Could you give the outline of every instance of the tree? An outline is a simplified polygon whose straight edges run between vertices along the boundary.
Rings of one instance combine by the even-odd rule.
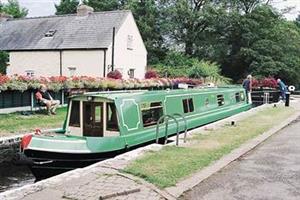
[[[6,74],[6,71],[7,63],[9,59],[9,57],[8,53],[4,52],[5,51],[0,51],[0,74]]]
[[[121,9],[124,4],[122,3],[125,3],[121,0],[100,0],[102,1],[96,0],[85,0],[82,2],[86,5],[93,7],[95,11],[108,11]]]
[[[61,0],[59,4],[55,4],[56,12],[55,14],[57,15],[70,14],[76,13],[78,5],[79,5],[79,0]]]
[[[300,14],[299,14],[296,19],[295,21],[296,25],[300,28]]]
[[[24,8],[20,6],[18,0],[7,0],[9,1],[1,6],[0,7],[0,11],[10,15],[14,17],[15,18],[21,18],[26,17],[28,13],[28,9]]]

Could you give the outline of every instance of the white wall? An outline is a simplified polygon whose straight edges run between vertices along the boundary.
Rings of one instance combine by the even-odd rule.
[[[100,50],[69,50],[67,51],[63,51],[62,54],[62,66],[63,75],[68,76],[70,76],[70,72],[69,67],[75,67],[76,69],[74,76],[75,75],[82,75],[96,77],[103,77],[104,57],[104,51]]]
[[[21,51],[19,52],[10,52],[10,65],[7,69],[7,74],[12,75],[16,74],[25,75],[27,70],[33,70],[36,77],[37,76],[60,76],[60,51]],[[67,50],[62,52],[62,75],[66,76],[70,76],[70,72],[69,67],[77,68],[74,75],[83,75],[97,77],[103,77],[104,57],[104,51],[100,50]]]
[[[147,52],[140,34],[132,14],[129,14],[126,18],[123,24],[116,34],[115,41],[115,69],[120,69],[123,73],[123,78],[128,78],[128,73],[129,69],[135,69],[135,78],[144,78],[147,64]],[[60,55],[59,51],[22,51],[18,52],[10,52],[10,65],[7,71],[8,75],[19,74],[26,75],[26,70],[34,70],[36,76],[56,76],[60,75]],[[104,51],[100,50],[66,50],[62,52],[62,71],[63,75],[68,76],[70,75],[69,67],[77,68],[74,75],[82,75],[98,77],[103,77],[104,57]],[[111,45],[106,54],[106,74],[108,71],[108,66],[111,65]],[[129,35],[133,36],[133,46],[132,50],[127,48],[128,36]]]
[[[10,52],[10,60],[9,64],[10,64],[7,69],[7,74],[10,75],[18,74],[22,75],[26,75],[26,70],[33,70],[36,76],[54,76],[59,75],[60,71],[60,61],[59,56],[60,58],[59,52],[49,51],[22,51],[18,52]]]
[[[120,29],[117,31],[115,39],[115,69],[122,68],[123,74],[123,78],[129,78],[127,73],[129,69],[135,69],[135,78],[143,78],[146,70],[147,62],[147,51],[145,47],[137,26],[132,15],[132,14],[128,15]],[[127,49],[128,34],[133,36],[133,49],[131,50]],[[111,45],[107,54],[107,64],[111,64]]]

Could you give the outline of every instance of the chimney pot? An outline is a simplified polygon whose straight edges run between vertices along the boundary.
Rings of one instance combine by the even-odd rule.
[[[82,4],[78,6],[77,9],[77,16],[86,16],[93,13],[94,11],[94,9],[92,7]]]

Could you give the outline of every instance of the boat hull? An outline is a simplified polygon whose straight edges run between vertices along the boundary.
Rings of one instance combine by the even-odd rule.
[[[36,180],[41,180],[47,178],[78,168],[82,168],[95,163],[101,161],[114,157],[124,152],[124,150],[120,150],[111,152],[101,153],[78,154],[70,153],[58,153],[41,151],[33,150],[28,149],[18,155],[18,160],[17,158],[16,164],[27,165],[30,169],[33,175],[35,176]]]

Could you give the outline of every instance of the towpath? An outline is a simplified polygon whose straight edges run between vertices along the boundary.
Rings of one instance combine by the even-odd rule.
[[[283,200],[287,199],[292,200],[300,200],[300,118],[296,122],[282,130],[260,145],[255,149],[229,165],[222,170],[207,179],[182,196],[181,199],[206,200],[224,200],[228,199],[232,200],[236,199],[241,200],[255,199],[274,200]]]

